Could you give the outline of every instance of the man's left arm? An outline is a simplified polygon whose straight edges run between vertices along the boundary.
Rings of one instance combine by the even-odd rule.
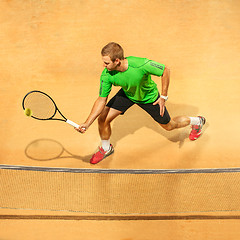
[[[168,90],[170,79],[170,70],[166,65],[162,76],[161,77],[162,87],[161,91],[161,95],[159,99],[152,104],[154,105],[159,104],[160,108],[160,115],[162,116],[164,115],[165,107],[165,102],[167,99],[168,94]]]

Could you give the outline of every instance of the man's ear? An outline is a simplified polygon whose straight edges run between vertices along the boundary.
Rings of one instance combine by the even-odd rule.
[[[116,58],[115,62],[118,66],[120,63],[120,59]]]

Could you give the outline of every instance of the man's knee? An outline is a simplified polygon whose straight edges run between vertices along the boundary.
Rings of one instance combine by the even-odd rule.
[[[98,123],[102,125],[105,124],[110,124],[112,120],[114,120],[121,112],[117,110],[107,107],[105,107],[105,108],[101,114],[99,115],[98,119]]]
[[[167,131],[173,131],[171,130],[175,129],[174,123],[173,125],[171,120],[168,124],[160,124],[161,128],[162,127]]]
[[[98,124],[102,125],[103,124],[105,123],[107,118],[106,119],[107,115],[106,115],[102,113],[101,113],[98,118]]]
[[[172,131],[174,128],[171,126],[167,126],[163,127],[166,131]]]

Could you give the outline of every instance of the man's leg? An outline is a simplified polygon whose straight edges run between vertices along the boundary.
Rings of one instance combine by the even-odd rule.
[[[203,117],[202,116],[194,117],[179,116],[174,118],[168,123],[166,124],[161,124],[159,123],[165,130],[170,131],[178,128],[182,128],[187,126],[190,125],[192,126],[192,130],[189,136],[190,141],[191,140],[195,140],[200,137],[201,133],[201,130],[206,121],[207,120]]]
[[[98,119],[98,124],[99,132],[101,140],[101,146],[100,146],[98,151],[93,155],[90,161],[90,163],[95,164],[99,162],[114,152],[113,146],[110,144],[111,128],[110,124],[112,120],[113,120],[123,112],[120,111],[106,106],[102,113],[100,115]]]
[[[170,131],[178,128],[182,128],[187,126],[190,125],[192,126],[192,130],[189,136],[190,141],[191,140],[196,140],[201,134],[201,130],[206,121],[205,118],[200,116],[196,117],[179,116],[172,119],[171,119],[166,107],[165,108],[164,114],[162,117],[160,114],[160,108],[159,104],[155,105],[151,104],[138,104],[138,107],[139,106],[152,116],[152,117],[155,121],[159,123],[159,125],[165,129],[165,130]]]
[[[122,113],[121,111],[111,108],[110,108],[106,106],[102,113],[101,114],[98,119],[98,127],[101,140],[109,140],[111,135],[111,128],[110,124],[112,120],[113,120]]]
[[[97,163],[114,152],[113,147],[110,143],[111,130],[111,126],[110,125],[111,121],[121,114],[122,116],[132,105],[136,104],[130,100],[126,95],[123,90],[124,89],[120,89],[113,98],[112,97],[100,115],[98,119],[99,132],[102,144],[100,145],[102,145],[99,149],[99,151],[94,154],[91,159],[90,162],[94,164]]]
[[[177,117],[176,117],[170,120],[170,122],[166,124],[161,124],[159,123],[165,130],[170,131],[174,129],[186,127],[186,126],[190,125],[191,120],[190,119],[189,117],[183,116],[179,116]]]

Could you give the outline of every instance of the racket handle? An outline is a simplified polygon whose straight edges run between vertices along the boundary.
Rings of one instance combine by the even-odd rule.
[[[67,119],[66,122],[72,126],[76,128],[79,128],[79,125],[72,121]]]

